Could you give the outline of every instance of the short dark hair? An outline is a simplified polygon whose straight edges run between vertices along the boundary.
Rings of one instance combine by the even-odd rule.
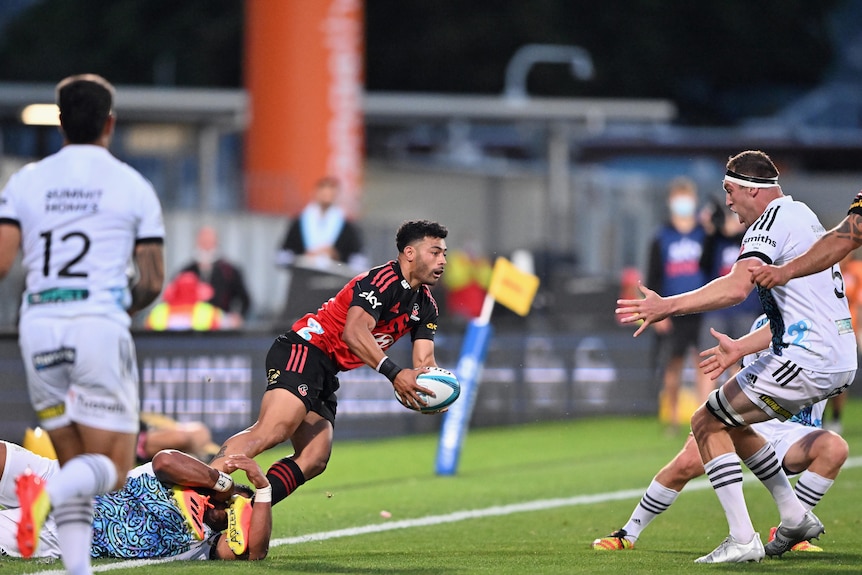
[[[56,102],[59,108],[61,127],[68,142],[74,144],[89,144],[97,141],[101,134],[113,108],[114,88],[107,80],[95,74],[84,74],[67,77],[56,86]]]
[[[250,499],[254,496],[255,492],[249,485],[240,483],[234,483],[234,490],[235,494],[238,494]]]
[[[758,150],[748,150],[730,157],[726,165],[727,169],[731,170],[736,173],[759,178],[775,178],[779,176],[779,172],[772,160],[766,153]]]
[[[439,223],[426,220],[413,220],[403,222],[398,229],[396,235],[396,246],[399,252],[403,252],[404,248],[413,243],[427,237],[445,239],[448,234],[448,229]]]

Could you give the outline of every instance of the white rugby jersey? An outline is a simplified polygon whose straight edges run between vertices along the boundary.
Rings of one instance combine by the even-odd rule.
[[[767,290],[758,289],[763,309],[769,319],[773,337],[772,344],[773,352],[794,362],[800,367],[824,373],[833,373],[853,370],[857,368],[856,340],[850,320],[850,314],[840,271],[836,265],[830,269],[808,276],[790,280],[786,285]],[[745,231],[739,260],[755,257],[769,264],[781,265],[805,252],[825,231],[815,214],[803,203],[795,201],[789,196],[783,196],[770,202],[763,214]]]
[[[85,314],[109,315],[128,325],[130,320],[125,310],[131,303],[127,272],[131,263],[136,240],[164,239],[164,228],[160,204],[152,185],[134,169],[117,159],[104,147],[93,145],[66,145],[58,152],[23,168],[12,176],[0,196],[0,221],[15,222],[21,227],[23,263],[27,271],[25,292],[22,299],[21,317],[67,317]]]

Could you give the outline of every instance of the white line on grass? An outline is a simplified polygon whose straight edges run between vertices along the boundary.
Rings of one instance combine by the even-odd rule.
[[[487,517],[501,516],[524,512],[538,511],[563,507],[593,504],[641,497],[645,491],[641,488],[612,492],[561,498],[539,500],[473,510],[460,511],[447,514],[430,516],[316,533],[287,538],[273,539],[269,547],[288,545],[404,529],[437,525]],[[103,572],[112,570],[146,566],[171,561],[169,559],[129,560],[94,567],[93,572]],[[703,478],[688,482],[684,491],[692,491],[710,488],[710,484],[707,479]],[[853,468],[862,466],[862,456],[849,458],[842,468]],[[32,575],[64,575],[65,571],[57,570],[38,572]],[[755,480],[750,473],[746,473],[746,481]]]

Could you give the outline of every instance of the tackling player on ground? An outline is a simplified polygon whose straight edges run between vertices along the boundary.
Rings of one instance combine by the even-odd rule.
[[[235,485],[230,477],[179,451],[165,450],[156,454],[153,461],[132,469],[122,489],[97,496],[95,500],[95,519],[92,526],[93,539],[90,554],[93,558],[150,558],[244,560],[262,559],[267,556],[271,532],[271,507],[266,497],[272,492],[258,464],[245,456],[233,456],[226,463],[227,469],[244,471],[258,491],[252,492],[247,486]],[[17,537],[17,525],[21,513],[15,492],[14,479],[28,469],[37,477],[51,481],[59,470],[58,462],[38,455],[16,444],[0,440],[0,555],[22,556]],[[61,556],[53,513],[44,522],[33,556],[45,558]]]

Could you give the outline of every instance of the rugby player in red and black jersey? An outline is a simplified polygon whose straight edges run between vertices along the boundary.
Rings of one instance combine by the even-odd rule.
[[[403,403],[417,409],[425,404],[418,392],[431,393],[416,383],[416,378],[426,367],[435,366],[434,341],[439,310],[430,290],[440,279],[446,264],[446,228],[438,223],[425,220],[405,221],[396,232],[397,259],[355,277],[315,312],[306,315],[293,324],[292,329],[275,340],[266,358],[268,386],[264,394],[258,419],[252,426],[228,439],[210,464],[222,470],[226,455],[243,454],[252,457],[289,439],[296,453],[273,464],[266,474],[273,488],[272,504],[281,501],[306,481],[323,472],[330,457],[337,401],[338,373],[367,364],[388,378]],[[408,333],[412,341],[412,369],[401,369],[384,352],[397,340]]]

